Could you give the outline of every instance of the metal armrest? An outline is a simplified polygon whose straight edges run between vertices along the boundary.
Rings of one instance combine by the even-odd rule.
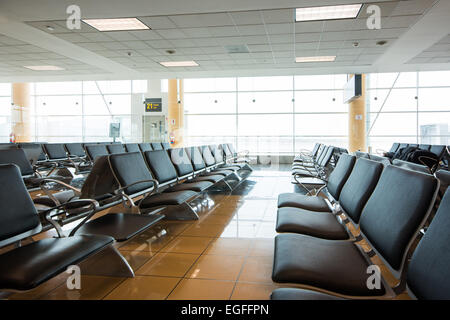
[[[159,182],[155,179],[148,179],[144,180],[141,180],[115,190],[114,194],[121,196],[125,207],[127,202],[129,203],[129,208],[131,208],[136,207],[134,202],[130,196],[124,192],[124,190],[132,186],[139,184],[148,182],[152,182],[153,184],[153,189],[149,192],[145,194],[141,201],[142,201],[152,195],[158,190],[159,186]]]
[[[43,192],[57,205],[61,205],[61,204],[57,198],[53,196],[49,189],[45,187],[46,183],[50,182],[58,184],[73,191],[75,196],[80,196],[82,191],[68,184],[61,181],[49,178],[44,178],[40,183],[40,187]]]
[[[377,154],[381,154],[382,155],[388,152],[388,151],[381,149],[376,149],[375,152]]]
[[[62,214],[59,211],[63,210],[66,214],[68,211],[67,206],[77,204],[89,206],[89,210],[87,214],[83,220],[69,233],[69,237],[74,235],[78,229],[82,227],[96,212],[100,204],[96,201],[91,199],[80,199],[64,203],[52,208],[45,212],[45,220],[49,222],[56,230],[59,238],[66,237],[63,230],[61,225],[56,221],[51,218],[55,216]]]

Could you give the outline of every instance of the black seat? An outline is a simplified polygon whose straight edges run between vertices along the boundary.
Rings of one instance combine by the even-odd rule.
[[[68,156],[63,144],[59,143],[55,143],[49,144],[51,143],[47,144],[44,144],[43,147],[47,155],[49,160],[67,160]]]
[[[151,144],[152,150],[164,150],[164,149],[161,143],[159,142],[152,142]]]
[[[172,163],[168,154],[166,150],[157,150],[155,151],[149,151],[144,153],[145,158],[150,168],[156,179],[157,179],[161,186],[168,185],[175,183],[178,181],[177,171]],[[197,182],[189,182],[177,184],[168,188],[163,191],[166,192],[170,192],[186,190],[191,190],[197,192],[201,192],[207,189],[213,185],[213,183],[208,181],[199,181]]]
[[[414,298],[420,299],[437,300],[450,300],[450,270],[448,267],[450,260],[450,251],[448,247],[450,243],[450,235],[448,231],[450,227],[450,217],[447,212],[450,212],[450,190],[447,190],[442,200],[437,212],[425,234],[414,251],[408,266],[406,276],[406,283],[409,295]],[[283,288],[274,290],[270,298],[274,300],[333,300],[338,298],[334,295],[325,294],[309,290],[296,289],[292,288]]]
[[[108,155],[109,153],[106,147],[106,145],[102,144],[93,144],[89,145],[85,145],[85,149],[88,156],[91,161],[93,162],[99,157]]]
[[[139,144],[135,143],[127,143],[129,144],[125,144],[126,152],[139,152],[141,151],[139,147]]]
[[[123,145],[118,143],[114,144],[111,144],[106,146],[107,149],[109,154],[116,154],[125,153],[126,151]]]
[[[66,143],[65,146],[65,148],[69,156],[70,157],[86,158],[86,154],[81,143]]]
[[[437,180],[432,176],[396,167],[390,165],[385,168],[374,191],[365,205],[361,215],[360,224],[361,235],[366,239],[376,254],[380,256],[388,267],[396,272],[401,280],[408,251],[430,212],[435,200],[438,186]],[[386,291],[385,287],[370,289],[366,286],[367,276],[368,258],[360,251],[352,241],[340,240],[329,240],[298,234],[281,234],[276,237],[274,264],[272,279],[276,282],[293,282],[335,292],[340,295],[353,296],[382,296]]]
[[[24,246],[18,247],[0,255],[0,289],[19,290],[28,290],[34,288],[64,271],[67,267],[78,263],[95,253],[111,245],[114,239],[107,236],[84,235],[86,236],[72,236],[64,238],[52,238],[36,241]],[[0,247],[11,244],[40,232],[41,227],[37,212],[21,178],[20,169],[15,165],[0,165]]]
[[[292,193],[283,193],[278,196],[278,207],[295,207],[310,210],[327,212],[331,211],[324,198],[317,196],[312,197],[310,196]],[[356,158],[347,154],[342,154],[335,168],[330,175],[327,184],[328,191],[335,200],[338,199],[342,188],[351,172]]]
[[[299,233],[332,240],[343,240],[349,238],[349,234],[340,222],[336,219],[335,215],[329,212],[319,212],[297,208],[284,207],[278,209],[276,232],[286,232]],[[350,175],[342,188],[339,198],[339,205],[342,211],[349,218],[351,222],[357,225],[359,223],[361,212],[368,199],[372,193],[377,183],[384,166],[380,163],[366,159],[358,159],[356,162]]]
[[[153,149],[150,143],[139,143],[139,147],[141,151],[141,152],[152,151]]]
[[[389,152],[394,153],[399,149],[400,143],[393,143],[393,144],[390,150],[389,151]]]
[[[429,151],[433,153],[437,156],[440,161],[444,155],[446,151],[446,146],[444,145],[432,145],[429,150]]]
[[[168,150],[171,149],[171,144],[167,142],[162,142],[161,144],[164,150]]]
[[[189,147],[185,149],[190,159],[196,173],[200,172],[202,176],[212,176],[216,177],[218,176],[227,177],[233,174],[234,172],[235,171],[227,170],[207,171],[208,168],[206,163],[205,162],[199,147]],[[215,160],[212,161],[215,163]],[[198,179],[201,177],[197,178]]]
[[[427,144],[419,144],[419,148],[423,150],[429,151],[429,150],[431,147],[431,145]]]
[[[367,158],[367,159],[369,158],[369,154],[365,152],[357,151],[355,151],[355,156],[358,158]]]
[[[394,159],[392,162],[393,165],[407,169],[424,173],[431,174],[430,168],[428,166],[422,165],[407,161],[400,160],[398,159]]]

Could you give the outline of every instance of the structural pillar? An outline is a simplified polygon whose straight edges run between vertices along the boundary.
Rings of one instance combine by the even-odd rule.
[[[171,147],[183,147],[184,123],[184,116],[183,93],[183,79],[168,79],[168,124],[169,140],[175,140]]]
[[[366,138],[366,117],[365,94],[365,75],[363,74],[361,75],[362,85],[362,93],[360,97],[354,100],[349,103],[349,109],[348,114],[349,118],[348,125],[349,125],[348,132],[348,147],[349,152],[354,152],[358,150],[366,152],[367,151]],[[355,75],[350,75],[351,78]]]
[[[16,142],[31,142],[31,119],[30,115],[31,99],[31,88],[29,83],[12,83],[12,103],[11,122],[12,134],[14,134]]]

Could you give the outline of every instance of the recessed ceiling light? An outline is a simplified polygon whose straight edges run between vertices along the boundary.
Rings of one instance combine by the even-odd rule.
[[[296,61],[297,63],[314,62],[331,62],[335,61],[336,56],[313,56],[309,57],[296,57]]]
[[[316,7],[296,8],[296,22],[303,21],[328,20],[337,19],[341,19],[356,18],[363,4],[351,4],[349,5],[325,6]]]
[[[48,65],[44,65],[42,66],[23,66],[26,68],[37,71],[55,71],[64,70],[66,69],[56,66]]]
[[[166,67],[187,67],[200,66],[194,61],[170,61],[168,62],[158,62],[162,65]]]
[[[96,29],[100,31],[115,31],[134,30],[138,30],[151,29],[136,18],[111,18],[109,19],[83,19],[82,21],[88,24]]]

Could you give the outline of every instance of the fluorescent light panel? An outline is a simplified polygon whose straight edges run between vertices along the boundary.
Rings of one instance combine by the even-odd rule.
[[[44,65],[42,66],[23,66],[26,68],[37,71],[55,71],[64,70],[66,69],[56,66],[48,65]]]
[[[335,61],[336,56],[313,56],[309,57],[296,57],[296,61],[297,63],[314,62],[331,62]]]
[[[198,66],[198,64],[194,61],[171,61],[167,62],[158,62],[162,65],[166,67],[189,67]]]
[[[137,30],[142,30],[150,28],[136,18],[112,18],[108,19],[83,19],[82,21],[88,24],[96,29],[100,31],[114,31]]]
[[[296,11],[296,22],[303,21],[330,20],[337,19],[341,19],[356,18],[363,4],[352,4],[350,5],[324,6],[317,7],[297,8]]]

